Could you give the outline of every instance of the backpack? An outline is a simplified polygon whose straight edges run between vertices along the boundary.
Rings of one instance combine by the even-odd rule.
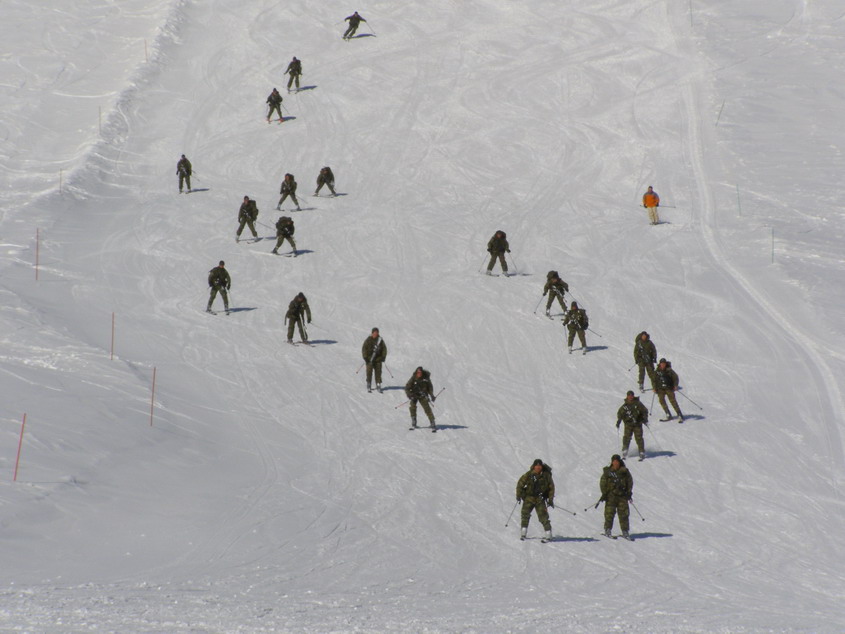
[[[259,214],[259,210],[258,210],[256,202],[250,198],[248,205],[247,212],[251,221],[255,222]]]

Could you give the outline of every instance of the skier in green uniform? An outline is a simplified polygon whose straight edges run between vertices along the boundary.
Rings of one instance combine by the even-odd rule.
[[[521,518],[521,528],[520,539],[525,540],[532,510],[536,510],[537,516],[545,531],[542,542],[550,541],[552,529],[547,508],[554,508],[555,486],[553,480],[551,467],[538,458],[532,464],[531,469],[520,477],[516,486],[516,500],[522,503]]]
[[[280,188],[281,197],[277,205],[277,210],[280,210],[283,203],[289,195],[296,205],[296,210],[301,211],[296,195],[297,184],[292,174],[286,173]]]
[[[491,257],[486,271],[487,275],[492,275],[492,271],[497,259],[498,259],[504,275],[508,276],[508,268],[505,253],[510,253],[509,244],[504,231],[498,230],[488,242],[487,246],[487,250]]]
[[[292,60],[289,64],[285,72],[285,73],[290,75],[287,87],[288,92],[290,92],[292,84],[295,82],[296,89],[299,90],[300,86],[300,76],[303,75],[301,61],[294,56]]]
[[[259,239],[254,224],[257,219],[259,213],[256,202],[247,196],[244,196],[243,202],[239,209],[238,218],[239,226],[236,232],[236,242],[238,241],[245,226],[248,226],[254,238]]]
[[[673,417],[666,403],[667,397],[678,415],[679,419],[679,423],[683,423],[685,419],[680,409],[674,392],[679,388],[679,378],[676,372],[672,368],[671,363],[664,358],[661,358],[655,371],[654,388],[660,404],[665,413],[665,418],[659,420],[664,421],[671,420]]]
[[[424,370],[421,366],[416,368],[413,374],[405,386],[405,393],[410,402],[409,408],[411,419],[411,429],[417,429],[417,403],[419,402],[428,418],[430,423],[430,427],[432,431],[436,431],[435,418],[430,405],[429,400],[433,403],[436,398],[433,392],[433,387],[430,377],[430,371]]]
[[[316,197],[324,185],[328,187],[334,197],[337,195],[334,189],[334,185],[335,177],[330,167],[326,166],[321,169],[317,178],[317,188],[314,194]]]
[[[635,362],[638,367],[638,384],[640,391],[644,391],[644,377],[647,372],[653,389],[655,376],[654,365],[657,358],[655,345],[650,339],[649,332],[643,331],[636,336],[633,354]]]
[[[375,326],[371,331],[371,335],[367,337],[362,346],[362,356],[366,364],[366,384],[368,393],[372,391],[372,382],[373,374],[375,374],[376,388],[379,393],[382,393],[382,364],[386,361],[387,349],[386,344],[380,336],[379,329]]]
[[[308,342],[307,333],[304,328],[303,319],[307,318],[307,324],[312,322],[310,307],[304,294],[301,292],[290,302],[288,310],[285,316],[285,320],[288,324],[287,337],[287,343],[293,343],[294,325],[298,325],[300,337],[302,342]]]
[[[269,106],[269,109],[267,117],[267,121],[269,124],[274,110],[278,115],[280,123],[283,119],[281,111],[281,107],[283,99],[278,90],[274,87],[266,102]]]
[[[611,464],[604,468],[600,479],[601,501],[605,501],[604,518],[604,535],[610,538],[615,516],[618,514],[620,527],[624,538],[629,539],[629,503],[632,498],[633,479],[619,454],[614,454],[611,459]]]
[[[278,255],[278,250],[286,239],[291,244],[293,258],[297,256],[297,248],[293,237],[295,230],[294,221],[289,217],[281,216],[278,220],[275,225],[277,233],[277,241],[276,245],[271,252]]]
[[[648,425],[648,409],[644,404],[640,402],[639,397],[635,396],[633,391],[628,391],[624,402],[617,411],[617,417],[616,428],[619,429],[620,424],[624,423],[624,432],[622,442],[622,459],[627,458],[632,434],[635,439],[638,448],[640,461],[644,460],[645,454],[643,432],[643,425]]]
[[[176,171],[179,178],[179,194],[183,193],[183,182],[187,187],[187,192],[191,194],[191,185],[192,165],[185,155],[183,154],[178,162],[177,161]]]
[[[581,344],[582,355],[587,353],[587,347],[585,337],[585,332],[589,327],[589,322],[587,314],[585,310],[579,308],[577,302],[573,301],[569,310],[562,321],[563,325],[567,327],[568,331],[568,335],[567,344],[570,355],[573,349],[572,347],[576,333]]]
[[[548,298],[545,311],[546,316],[550,316],[550,309],[555,299],[557,299],[562,309],[566,314],[566,307],[564,299],[565,293],[569,291],[568,284],[559,277],[556,271],[550,271],[543,292],[543,297],[548,294]]]
[[[347,29],[343,35],[343,39],[347,40],[352,38],[355,34],[361,21],[366,22],[366,20],[359,15],[356,10],[352,15],[347,17],[344,21],[348,21],[349,25]]]
[[[221,260],[218,266],[209,271],[208,279],[208,283],[211,290],[207,306],[206,312],[212,312],[212,305],[214,300],[219,292],[224,302],[224,308],[227,313],[229,312],[228,297],[227,291],[231,288],[231,279],[229,274],[225,268],[225,263]]]

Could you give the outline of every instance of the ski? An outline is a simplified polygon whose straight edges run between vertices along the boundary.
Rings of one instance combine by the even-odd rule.
[[[209,309],[205,311],[205,312],[212,315],[216,315],[219,314],[215,311]]]
[[[669,417],[661,418],[658,420],[661,422],[667,422],[672,420],[674,418],[671,416],[667,416]]]
[[[609,539],[616,540],[618,536],[614,535],[609,535],[605,533],[600,533],[602,536]]]

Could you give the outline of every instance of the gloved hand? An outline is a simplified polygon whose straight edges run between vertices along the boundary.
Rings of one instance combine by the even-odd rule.
[[[607,496],[606,495],[602,495],[599,501],[601,502],[605,502],[607,500]]]
[[[506,253],[510,253],[511,252],[510,249],[505,250],[508,252]]]
[[[620,428],[621,420],[617,420],[616,425],[617,431]]]
[[[311,323],[311,319],[308,319],[307,322],[309,324]]]
[[[553,499],[548,499],[547,502],[547,506],[551,508],[554,508],[554,503]]]
[[[435,402],[436,398],[436,396],[432,395],[430,398],[432,402]]]
[[[521,497],[517,496],[516,498],[516,502],[519,503],[521,503],[522,499]]]
[[[632,502],[632,495],[628,495],[627,497],[626,495],[626,500],[630,502],[631,500]]]

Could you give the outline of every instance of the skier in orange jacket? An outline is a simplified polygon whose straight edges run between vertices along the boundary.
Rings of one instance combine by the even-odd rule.
[[[648,190],[643,196],[643,205],[648,211],[650,221],[652,225],[656,225],[660,223],[657,208],[660,202],[659,195],[654,191],[652,186],[648,186]]]

